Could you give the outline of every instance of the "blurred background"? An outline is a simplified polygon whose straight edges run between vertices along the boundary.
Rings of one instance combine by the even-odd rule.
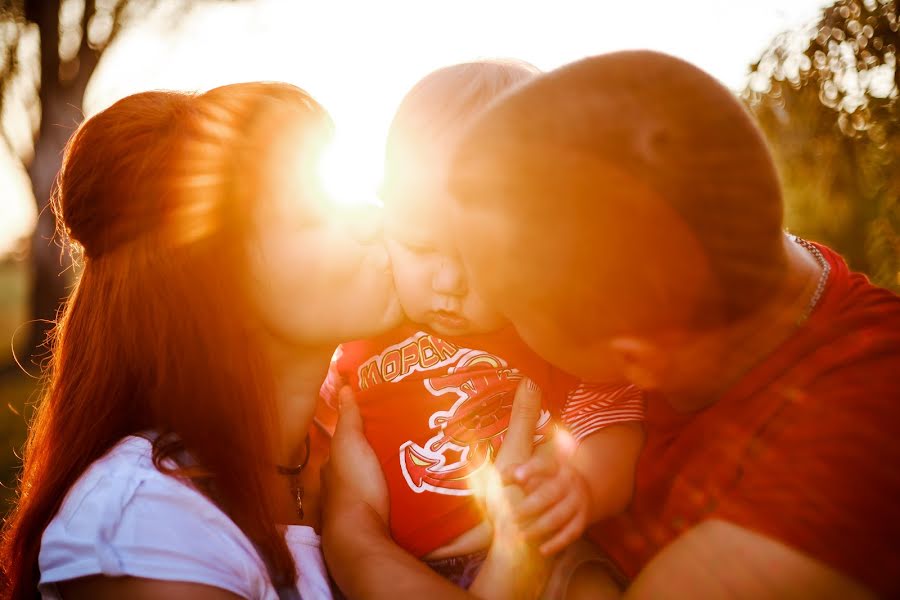
[[[306,89],[333,114],[338,132],[322,169],[334,198],[345,203],[373,200],[379,182],[384,136],[394,109],[405,91],[425,73],[446,64],[485,57],[516,57],[546,70],[589,55],[626,48],[655,48],[693,61],[728,85],[758,119],[775,154],[785,186],[787,227],[796,234],[831,245],[879,284],[900,291],[900,123],[897,116],[900,75],[896,65],[900,22],[896,0],[761,0],[739,3],[716,0],[543,0],[458,0],[452,3],[423,0],[319,0],[0,0],[0,485],[0,515],[11,499],[31,404],[36,399],[47,327],[76,274],[53,237],[55,219],[46,207],[65,142],[80,121],[130,93],[150,89],[204,90],[225,83],[260,79],[288,81]]]

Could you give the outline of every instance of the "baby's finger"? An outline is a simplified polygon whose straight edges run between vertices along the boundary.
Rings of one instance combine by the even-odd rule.
[[[577,520],[573,520],[549,540],[540,545],[539,549],[540,553],[546,557],[556,554],[581,537],[584,530],[584,524]]]
[[[508,466],[528,460],[532,453],[533,439],[541,409],[541,391],[530,379],[525,378],[519,384],[516,390],[510,416],[509,425],[499,452],[494,463],[496,468],[501,472]]]
[[[544,479],[540,485],[529,493],[516,508],[514,514],[515,518],[521,523],[536,518],[564,499],[565,497],[569,496],[569,492],[559,479]]]
[[[553,537],[555,533],[563,529],[569,522],[578,517],[579,508],[578,499],[573,495],[569,495],[540,515],[532,522],[522,527],[522,531],[526,538],[533,541],[545,541]]]
[[[528,461],[521,464],[511,466],[504,471],[504,481],[512,483],[524,484],[529,481],[538,478],[554,476],[559,469],[559,465],[552,453],[537,451]]]

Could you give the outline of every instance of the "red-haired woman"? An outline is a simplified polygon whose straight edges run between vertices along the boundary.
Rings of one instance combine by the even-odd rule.
[[[30,431],[17,507],[5,524],[0,559],[4,576],[2,597],[92,597],[277,598],[281,588],[315,598],[331,596],[316,536],[318,473],[299,469],[309,457],[308,432],[319,388],[336,343],[373,334],[393,325],[400,316],[384,249],[368,243],[327,215],[313,178],[313,160],[332,127],[327,113],[302,90],[285,84],[237,84],[197,95],[151,91],[127,97],[85,122],[69,141],[55,204],[66,234],[83,252],[83,270],[56,328],[46,387]]]

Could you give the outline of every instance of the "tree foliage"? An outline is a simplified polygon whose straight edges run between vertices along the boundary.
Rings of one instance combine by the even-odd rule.
[[[40,128],[46,121],[47,104],[56,104],[58,97],[69,96],[79,110],[84,90],[102,54],[116,38],[122,27],[137,15],[145,14],[157,3],[153,0],[5,0],[0,11],[0,43],[3,59],[0,63],[0,109],[7,110],[23,109],[30,118],[35,145],[39,142]],[[30,164],[37,148],[17,145],[14,149],[19,158]],[[38,53],[29,53],[24,42],[33,35],[38,41]],[[18,99],[8,92],[17,83],[22,93]],[[25,106],[4,106],[10,100],[20,100]],[[0,131],[7,142],[11,141],[5,128]],[[72,123],[54,123],[55,127]]]
[[[816,23],[802,30],[779,35],[751,68],[751,76],[742,96],[769,138],[785,186],[787,226],[797,234],[827,243],[842,253],[853,268],[867,272],[876,283],[900,291],[900,122],[898,112],[900,73],[897,68],[897,49],[900,44],[898,5],[895,0],[840,0],[824,10]]]
[[[5,124],[20,123],[22,119],[4,118],[0,127],[0,143],[4,142],[27,169],[39,216],[29,253],[32,287],[30,296],[31,330],[25,350],[29,356],[39,349],[62,301],[70,289],[72,272],[65,256],[53,242],[57,222],[48,204],[61,163],[62,151],[69,137],[83,119],[83,101],[86,88],[103,54],[129,24],[157,9],[168,11],[167,17],[176,22],[199,1],[161,2],[157,0],[0,0],[0,116],[12,111],[27,117],[26,135],[11,135]]]

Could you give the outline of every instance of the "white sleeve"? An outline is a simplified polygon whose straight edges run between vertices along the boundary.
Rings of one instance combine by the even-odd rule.
[[[43,533],[39,559],[41,591],[54,596],[55,583],[89,575],[127,576],[204,584],[224,589],[248,599],[266,596],[268,577],[262,561],[249,541],[231,520],[199,492],[172,478],[158,473],[152,476],[95,473],[87,473],[70,491],[60,511]]]

